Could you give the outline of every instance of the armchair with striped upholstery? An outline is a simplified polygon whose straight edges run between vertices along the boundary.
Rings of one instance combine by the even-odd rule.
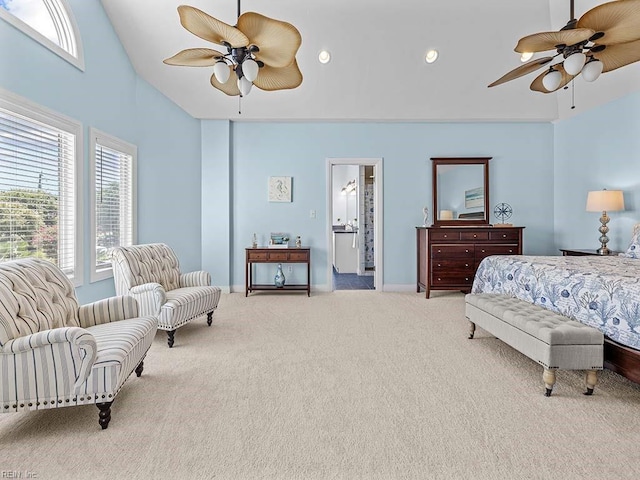
[[[165,244],[156,243],[114,248],[112,255],[112,263],[116,295],[132,295],[138,302],[142,314],[156,316],[158,320],[158,329],[167,331],[169,348],[173,347],[175,330],[200,316],[207,315],[207,324],[211,327],[213,314],[218,305],[221,293],[221,287],[211,286],[211,278],[209,273],[204,271],[181,273],[178,259],[173,250]]]
[[[96,404],[99,409],[99,423],[103,429],[107,428],[111,418],[111,404],[126,380],[134,370],[139,378],[143,369],[143,361],[157,331],[157,320],[152,316],[140,316],[136,300],[130,297],[113,297],[79,307],[73,285],[65,274],[51,262],[33,258],[29,258],[0,263],[0,409],[4,413],[26,410],[36,410],[87,404]]]

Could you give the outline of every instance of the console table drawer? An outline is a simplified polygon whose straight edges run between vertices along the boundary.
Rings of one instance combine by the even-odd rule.
[[[289,260],[299,262],[306,262],[309,258],[309,252],[290,252],[289,255]]]
[[[268,252],[268,260],[271,261],[286,261],[288,258],[288,253],[286,252]]]
[[[247,253],[247,257],[248,261],[263,261],[267,260],[267,252],[263,252],[255,251],[257,252],[249,251]]]
[[[431,254],[432,259],[460,258],[465,258],[474,259],[474,245],[432,245]]]

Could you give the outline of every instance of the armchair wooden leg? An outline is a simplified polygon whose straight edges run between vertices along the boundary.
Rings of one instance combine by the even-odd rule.
[[[137,377],[140,377],[143,371],[144,365],[144,361],[142,360],[137,366],[135,369],[135,374],[136,372]]]
[[[172,348],[174,344],[174,336],[176,329],[167,331],[168,339],[167,341],[169,348]]]
[[[104,403],[98,403],[96,404],[99,410],[99,423],[102,429],[107,429],[109,423],[111,419],[111,406],[113,402],[106,402]]]
[[[212,322],[212,319],[213,311],[207,314],[207,325],[210,326],[211,326]]]

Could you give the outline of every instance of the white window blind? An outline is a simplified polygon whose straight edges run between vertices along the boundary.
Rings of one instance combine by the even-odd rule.
[[[0,261],[29,257],[45,258],[57,264],[69,277],[77,279],[78,267],[76,263],[77,246],[75,241],[76,217],[76,133],[37,120],[0,107]]]
[[[135,238],[135,191],[134,184],[136,147],[92,129],[92,140],[94,156],[92,181],[95,194],[93,201],[93,236],[95,248],[92,260],[93,264],[92,277],[93,281],[111,276],[111,265],[110,254],[113,247],[133,245]]]

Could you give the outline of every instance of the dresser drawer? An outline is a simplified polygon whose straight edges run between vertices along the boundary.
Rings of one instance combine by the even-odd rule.
[[[455,273],[447,274],[445,273],[439,274],[433,271],[431,279],[431,283],[434,287],[441,286],[472,286],[474,278],[474,273],[472,272],[468,274],[460,273]]]
[[[470,241],[485,241],[489,239],[489,232],[487,231],[480,232],[468,231],[464,231],[460,233],[461,240]]]
[[[431,259],[438,259],[463,258],[474,259],[474,246],[466,244],[462,245],[439,245],[431,245]]]
[[[263,261],[267,260],[267,252],[260,252],[256,251],[256,252],[251,251],[247,251],[247,260],[251,262],[256,261]]]
[[[457,260],[444,260],[436,259],[432,260],[431,266],[433,273],[447,273],[474,274],[475,272],[475,262],[471,259],[461,258]]]
[[[430,237],[432,241],[456,241],[460,240],[460,232],[456,230],[449,230],[445,228],[443,231],[434,231],[430,233]]]
[[[477,264],[484,258],[491,255],[514,255],[518,254],[519,248],[515,245],[488,245],[484,246],[477,246],[475,252],[475,257]]]
[[[499,230],[487,232],[489,233],[489,240],[494,241],[519,241],[519,231],[515,229],[499,229]]]

